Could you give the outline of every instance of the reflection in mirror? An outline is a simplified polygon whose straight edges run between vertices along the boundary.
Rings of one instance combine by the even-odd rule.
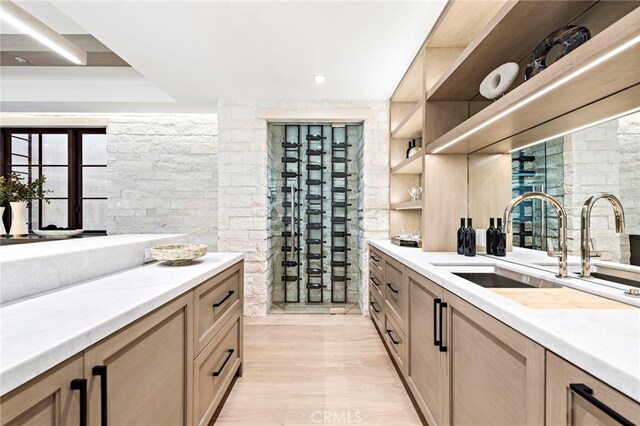
[[[556,198],[565,208],[568,219],[567,247],[569,256],[569,272],[580,275],[581,235],[581,210],[586,200],[596,192],[611,193],[619,199],[624,209],[625,219],[625,231],[617,234],[614,210],[610,203],[603,199],[596,202],[591,212],[590,227],[590,246],[592,271],[626,271],[640,277],[640,269],[628,265],[640,266],[640,111],[626,116],[513,152],[511,170],[512,198],[530,191],[544,192]],[[519,205],[514,213],[513,228],[513,247],[545,251],[559,249],[548,245],[557,245],[558,222],[554,210],[537,200],[530,200]],[[608,276],[607,280],[630,286],[629,281],[615,280]],[[546,261],[540,260],[539,264],[552,265],[555,260],[550,258]],[[519,257],[515,253],[504,260],[513,261]],[[470,181],[474,179],[470,170]]]

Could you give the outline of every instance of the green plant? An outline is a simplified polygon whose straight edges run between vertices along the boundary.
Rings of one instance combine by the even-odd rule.
[[[27,202],[34,199],[44,200],[49,204],[49,200],[46,198],[46,194],[52,192],[51,190],[45,190],[43,187],[47,177],[42,176],[28,183],[24,183],[22,178],[16,173],[11,173],[8,178],[0,177],[0,200],[7,200],[10,202]]]

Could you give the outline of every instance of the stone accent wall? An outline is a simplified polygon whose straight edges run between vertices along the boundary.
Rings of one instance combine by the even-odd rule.
[[[107,219],[107,230],[109,234],[137,233],[186,233],[192,236],[191,241],[206,243],[213,252],[217,249],[218,208],[217,139],[217,116],[213,114],[119,114],[110,116],[107,131],[108,208]]]
[[[618,137],[618,120],[613,121],[571,134],[565,137],[564,154],[565,182],[564,180],[565,208],[568,218],[568,253],[580,256],[580,232],[581,210],[584,201],[595,192],[609,192],[620,195],[620,153]],[[593,207],[591,219],[591,236],[596,244],[596,248],[602,255],[601,260],[610,260],[628,263],[628,256],[621,260],[621,236],[615,233],[615,223],[612,208],[607,202],[601,200]]]
[[[359,212],[361,223],[360,241],[353,244],[360,250],[359,269],[364,272],[359,288],[360,307],[366,307],[368,295],[368,271],[366,267],[366,238],[388,238],[389,213],[388,208],[388,101],[266,101],[222,100],[218,106],[219,128],[219,203],[218,207],[219,223],[218,250],[245,252],[245,314],[249,316],[261,316],[266,314],[270,306],[273,272],[271,261],[273,250],[269,221],[271,205],[268,173],[269,167],[269,152],[267,140],[267,120],[258,117],[258,109],[274,109],[326,111],[340,109],[368,110],[364,121],[364,146],[362,155],[360,181],[363,208]]]
[[[625,234],[630,235],[640,235],[640,112],[635,114],[618,119],[618,136],[620,155],[619,175],[620,181],[619,196],[625,210]],[[621,238],[621,251],[623,259],[629,259],[630,253],[629,238]]]

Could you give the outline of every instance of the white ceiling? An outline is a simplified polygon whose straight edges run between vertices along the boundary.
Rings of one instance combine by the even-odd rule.
[[[69,94],[80,74],[98,84],[107,84],[108,74],[95,75],[96,69],[57,68],[55,81],[69,70],[69,80],[64,91],[54,85],[46,88],[47,68],[39,74],[41,106],[34,90],[25,92],[25,99],[19,99],[21,90],[12,81],[29,79],[20,75],[2,76],[2,92],[11,94],[11,98],[2,97],[2,109],[18,110],[26,108],[52,110],[57,101],[61,110],[95,110],[96,106],[87,105],[87,97],[118,110],[215,110],[218,99],[303,99],[368,100],[388,98],[444,6],[444,1],[106,1],[82,1],[54,0],[50,2],[31,2],[23,0],[19,4],[58,31],[85,31],[94,36],[136,69],[151,85],[123,97],[125,103],[119,102],[112,86],[107,90],[79,88],[92,96]],[[319,85],[313,82],[313,74],[326,74],[326,83]],[[141,96],[138,106],[131,97]],[[64,14],[61,18],[52,5]],[[152,85],[157,92],[151,94]]]

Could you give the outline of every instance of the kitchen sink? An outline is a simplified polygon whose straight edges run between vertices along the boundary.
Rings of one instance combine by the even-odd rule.
[[[562,286],[546,280],[499,267],[487,267],[485,268],[475,268],[469,271],[451,270],[452,273],[473,283],[486,288],[561,288]]]

